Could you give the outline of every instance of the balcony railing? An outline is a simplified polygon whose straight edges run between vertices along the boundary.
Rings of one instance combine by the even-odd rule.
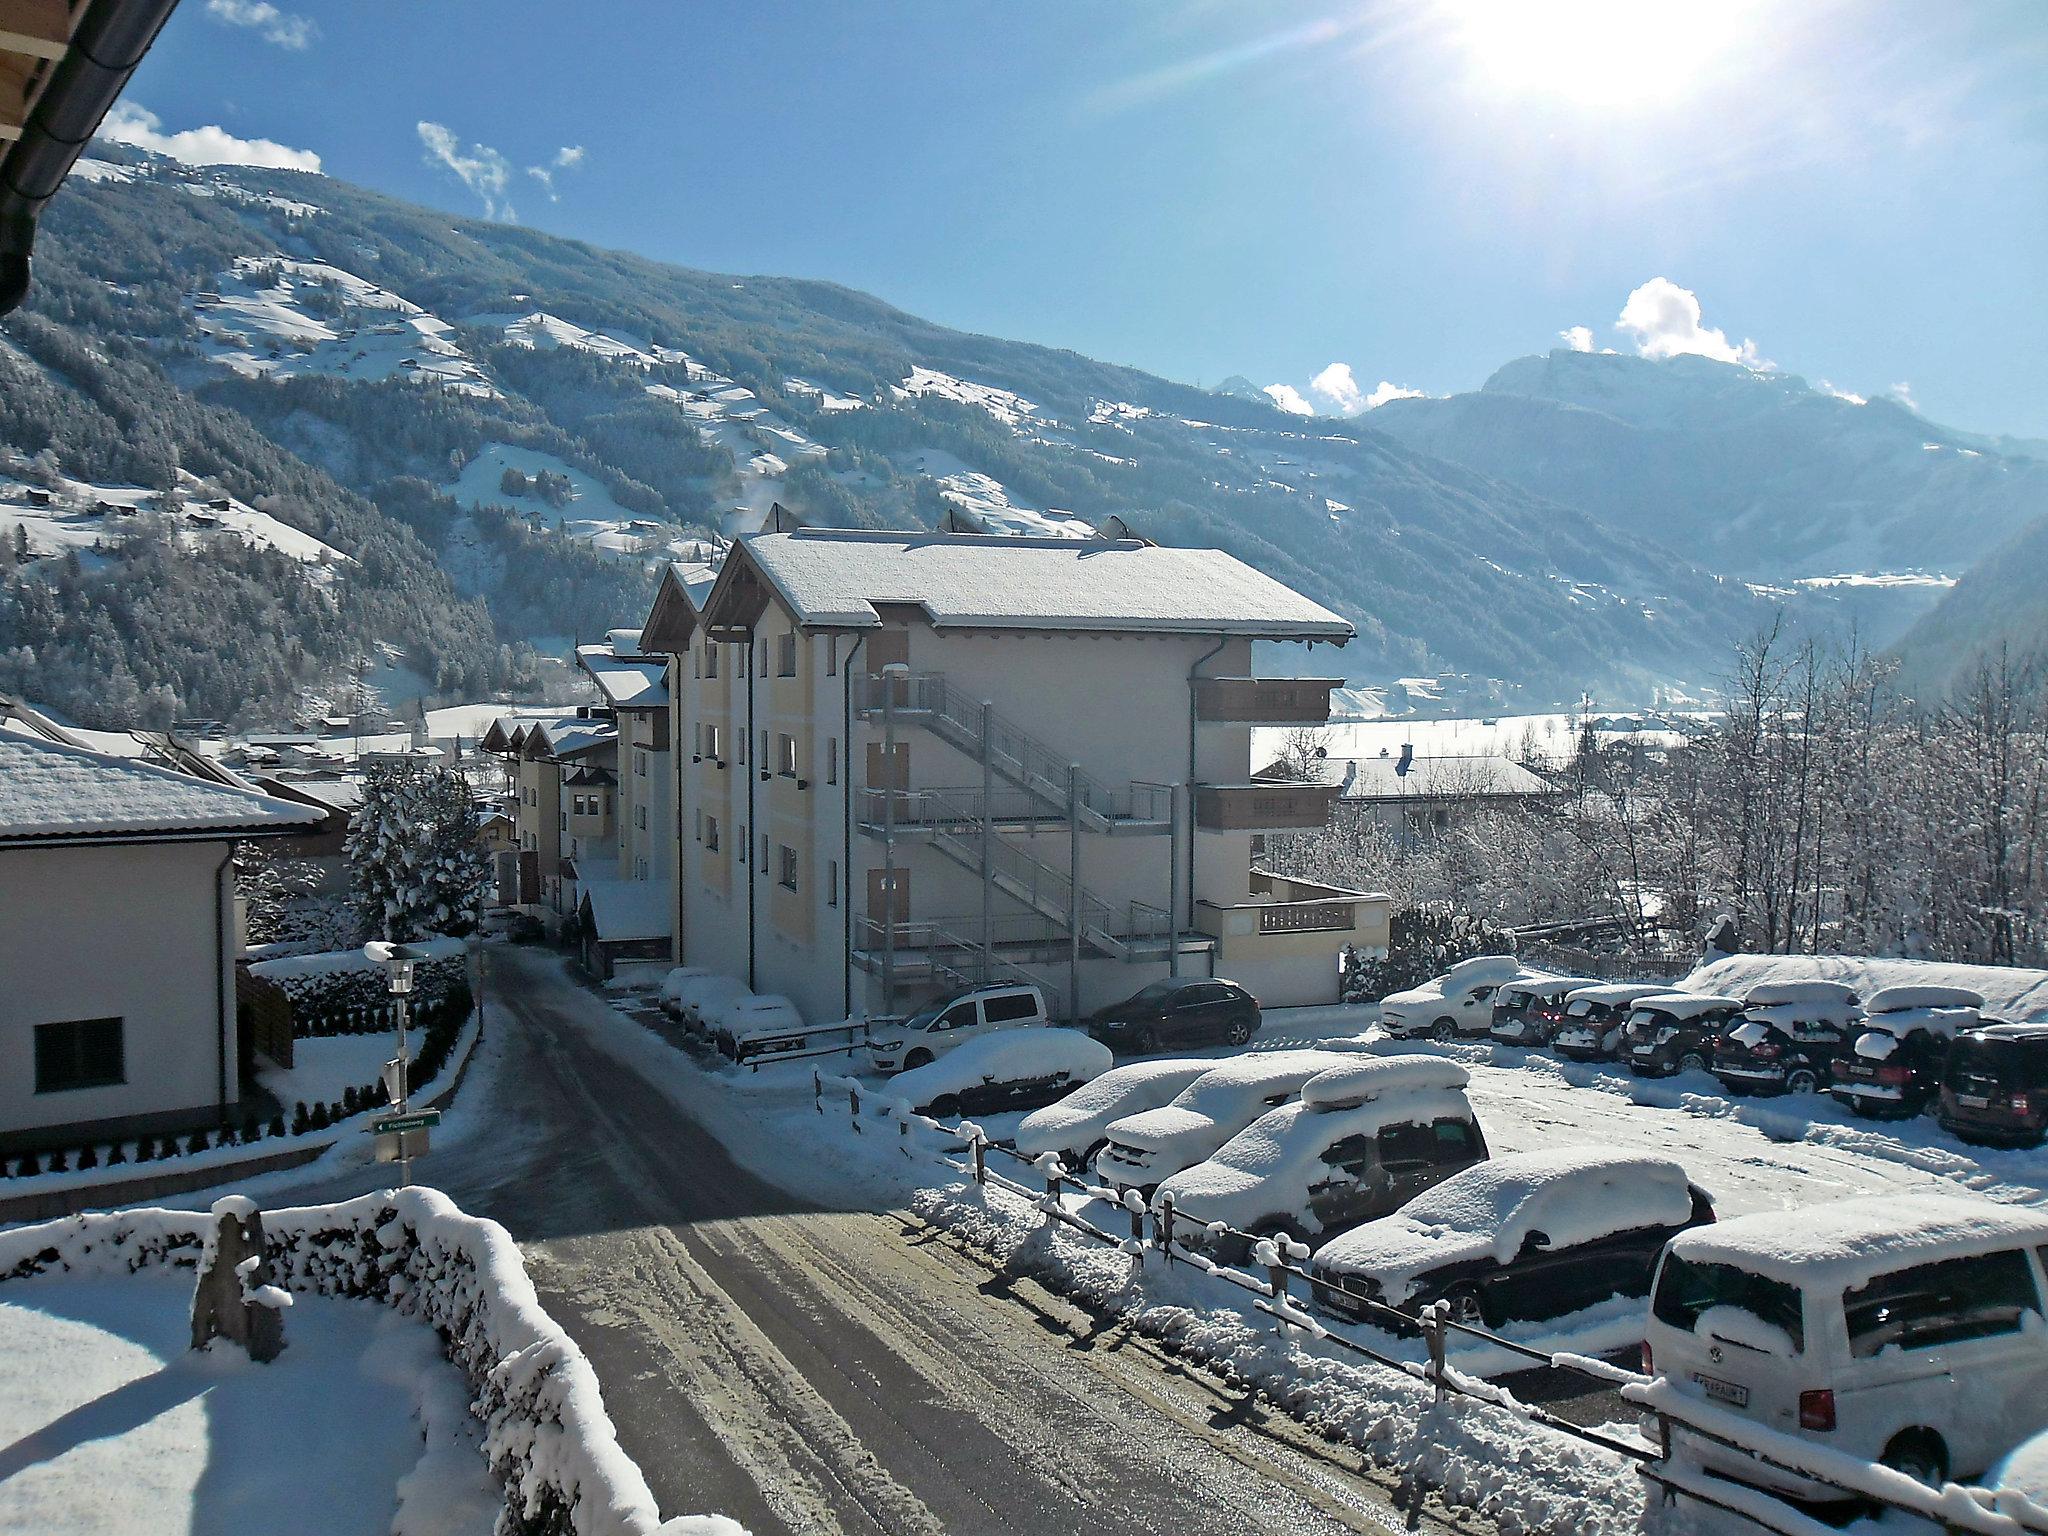
[[[1339,678],[1308,678],[1203,677],[1194,681],[1196,715],[1199,721],[1263,725],[1323,725],[1329,720],[1331,692],[1343,683]]]
[[[1206,830],[1288,831],[1320,828],[1326,824],[1341,785],[1256,781],[1238,785],[1198,785],[1195,790],[1197,827]]]

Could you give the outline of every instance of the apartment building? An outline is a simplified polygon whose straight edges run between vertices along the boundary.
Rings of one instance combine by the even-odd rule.
[[[1341,947],[1385,945],[1386,899],[1323,887],[1301,889],[1253,871],[1254,835],[1322,825],[1337,786],[1255,781],[1250,758],[1253,726],[1323,723],[1336,679],[1254,676],[1254,643],[1344,644],[1350,623],[1227,554],[1142,541],[796,528],[737,540],[708,591],[669,573],[640,640],[669,659],[677,960],[726,968],[758,991],[786,993],[813,1020],[903,1011],[937,992],[982,979],[1027,977],[1043,986],[1055,1013],[1085,1012],[1170,972],[1231,975],[1271,1004],[1334,1000]]]
[[[516,905],[556,934],[580,907],[580,881],[588,875],[609,879],[616,870],[617,727],[608,710],[588,706],[570,713],[504,716],[494,721],[478,745],[504,763],[516,845]]]
[[[579,859],[578,916],[584,963],[594,974],[609,978],[618,960],[656,958],[669,954],[675,932],[671,887],[676,845],[673,817],[669,711],[665,659],[644,653],[639,629],[613,629],[604,643],[577,647],[577,659],[617,724],[612,820],[614,835],[608,865],[591,851]]]

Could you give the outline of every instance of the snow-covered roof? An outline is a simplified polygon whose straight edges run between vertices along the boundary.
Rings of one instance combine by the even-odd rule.
[[[589,911],[596,936],[603,942],[620,942],[670,937],[673,930],[673,902],[670,882],[663,880],[605,880],[587,879],[581,882],[582,902]]]
[[[1496,1000],[1506,1001],[1511,995],[1518,994],[1532,999],[1551,1000],[1575,994],[1593,983],[1593,978],[1568,976],[1535,976],[1519,978],[1502,986]]]
[[[657,709],[668,703],[664,661],[630,654],[622,659],[613,644],[591,644],[576,647],[578,663],[593,679],[609,704],[618,709],[634,710]],[[624,631],[632,636],[636,645],[640,631]]]
[[[1752,1010],[1795,1005],[1852,1006],[1858,1002],[1859,995],[1854,987],[1844,982],[1822,979],[1796,979],[1758,983],[1743,992],[1744,1003]]]
[[[1141,541],[800,528],[790,533],[762,533],[741,540],[744,561],[728,561],[712,608],[745,565],[755,567],[804,626],[879,628],[878,603],[920,606],[936,627],[1100,630],[1253,635],[1277,639],[1347,641],[1354,632],[1350,622],[1219,549],[1169,548]]]
[[[1404,769],[1401,758],[1391,755],[1329,759],[1324,771],[1341,776],[1341,797],[1368,801],[1479,796],[1541,796],[1553,793],[1551,784],[1515,760],[1503,755],[1412,757]]]
[[[11,733],[0,733],[0,844],[67,839],[153,840],[216,833],[243,835],[284,834],[318,825],[325,818],[320,810],[229,785],[207,781],[157,765]]]
[[[1874,1023],[1879,1021],[1876,1016],[1882,1014],[1933,1009],[1958,1009],[1979,1010],[1986,1004],[1983,995],[1969,988],[1921,984],[1905,984],[1882,987],[1869,998],[1866,1008]]]
[[[1742,1003],[1738,999],[1724,995],[1696,994],[1674,991],[1647,995],[1637,1000],[1634,1006],[1643,1009],[1652,1010],[1677,1020],[1690,1020],[1715,1011],[1740,1009]]]
[[[2048,1241],[2048,1212],[1972,1197],[1894,1192],[1778,1211],[1753,1213],[1690,1231],[1673,1240],[1671,1252],[1691,1262],[1726,1263],[1795,1286],[1834,1292],[1863,1285],[1875,1276],[1903,1266]]]
[[[1582,986],[1567,995],[1568,1005],[1583,1001],[1592,1004],[1609,1006],[1629,1003],[1641,998],[1666,994],[1668,983],[1605,983],[1598,985]]]

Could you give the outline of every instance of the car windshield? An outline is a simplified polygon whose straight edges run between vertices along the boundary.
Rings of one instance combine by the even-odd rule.
[[[1803,1295],[1798,1287],[1726,1263],[1689,1261],[1674,1253],[1666,1256],[1653,1302],[1653,1313],[1659,1321],[1692,1333],[1702,1316],[1713,1309],[1727,1308],[1744,1313],[1785,1335],[1795,1353],[1803,1352]]]
[[[2048,1058],[2048,1041],[2013,1041],[1959,1036],[1954,1043],[1949,1060],[1950,1075],[1982,1076],[2017,1082],[2046,1075],[2043,1071],[2044,1058]]]
[[[1116,1007],[1127,1008],[1160,1003],[1172,996],[1184,984],[1168,982],[1157,982],[1144,987]]]

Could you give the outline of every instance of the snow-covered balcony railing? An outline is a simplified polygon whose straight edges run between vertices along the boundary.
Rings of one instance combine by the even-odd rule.
[[[1256,831],[1314,830],[1325,826],[1342,786],[1322,783],[1257,780],[1239,784],[1198,784],[1195,788],[1195,820],[1199,829],[1213,831],[1243,830]]]
[[[1200,722],[1274,726],[1324,725],[1329,719],[1331,693],[1343,683],[1339,678],[1316,678],[1201,677],[1194,680],[1195,715]]]

